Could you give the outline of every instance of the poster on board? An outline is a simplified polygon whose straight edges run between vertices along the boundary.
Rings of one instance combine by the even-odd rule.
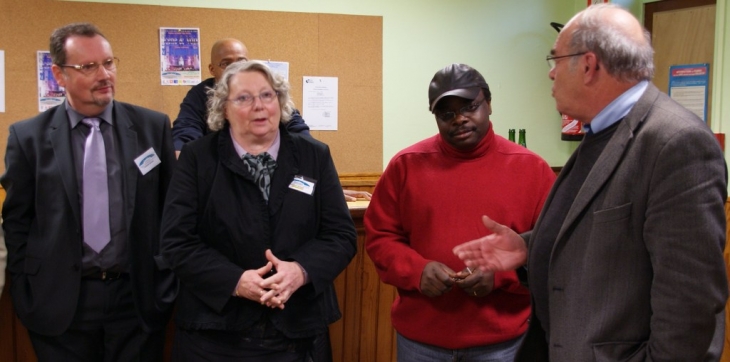
[[[303,117],[310,130],[338,130],[338,77],[317,77],[305,76],[303,80]]]
[[[701,64],[692,64],[676,65],[670,66],[669,75],[669,84],[668,95],[673,99],[686,108],[694,113],[704,121],[707,122],[707,107],[709,76],[709,63],[703,63]]]
[[[281,75],[288,83],[289,79],[289,63],[280,61],[260,60],[255,60],[264,63],[269,67],[274,74]]]
[[[65,89],[58,84],[53,76],[51,69],[52,61],[49,51],[37,51],[37,71],[38,91],[39,111],[42,112],[62,103],[65,99]]]
[[[159,31],[160,41],[160,53],[161,85],[196,85],[201,82],[200,38],[200,32],[198,28],[171,28],[161,27]]]

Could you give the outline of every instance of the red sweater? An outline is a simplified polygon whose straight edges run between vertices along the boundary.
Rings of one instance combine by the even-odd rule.
[[[531,231],[555,178],[554,173],[543,159],[532,152],[495,134],[490,130],[478,146],[469,152],[458,151],[443,141],[438,134],[405,149],[393,157],[378,183],[364,218],[367,238],[365,247],[383,281],[398,288],[398,296],[393,304],[391,314],[394,327],[401,335],[419,342],[450,349],[456,349],[495,344],[518,337],[525,332],[530,311],[530,300],[528,290],[519,284],[515,271],[496,273],[493,291],[485,297],[477,298],[469,296],[457,287],[439,297],[430,298],[419,292],[421,273],[428,262],[437,260],[455,271],[463,270],[465,266],[451,251],[454,246],[489,234],[480,217],[486,215],[518,232]]]

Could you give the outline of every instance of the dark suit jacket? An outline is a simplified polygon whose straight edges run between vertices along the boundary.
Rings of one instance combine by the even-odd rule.
[[[11,294],[17,315],[28,329],[43,335],[59,335],[69,327],[76,310],[80,286],[83,237],[78,190],[73,158],[69,122],[65,107],[61,105],[10,127],[6,156],[6,171],[0,180],[7,193],[2,210],[3,222],[9,254],[8,270],[12,278]],[[133,288],[137,311],[146,329],[153,330],[163,328],[168,319],[176,291],[176,282],[171,270],[161,271],[156,267],[154,257],[158,250],[160,221],[165,195],[175,162],[168,117],[163,114],[121,102],[113,102],[114,125],[120,150],[123,180],[124,215],[127,227],[130,277]],[[152,147],[162,163],[145,175],[141,174],[133,160]]]
[[[247,172],[233,145],[228,127],[185,145],[179,159],[167,198],[163,219],[161,252],[182,282],[175,318],[178,326],[187,329],[244,330],[268,314],[275,326],[290,338],[308,337],[327,331],[327,325],[340,318],[333,282],[356,253],[356,233],[328,147],[324,144],[309,137],[288,133],[283,125],[279,127],[281,138],[277,166],[271,181],[269,204],[265,202],[257,185],[246,177]],[[233,297],[232,293],[244,271],[265,266],[265,249],[270,249],[279,259],[299,262],[307,272],[310,282],[296,291],[287,302],[284,310],[273,310],[248,299]],[[290,185],[297,174],[316,181],[314,192],[310,195],[291,189]]]
[[[727,197],[727,173],[722,151],[708,127],[692,113],[677,104],[651,84],[642,97],[620,124],[579,190],[559,232],[551,253],[547,286],[530,284],[530,288],[548,288],[548,300],[533,300],[534,304],[549,303],[549,322],[533,320],[517,361],[548,361],[570,361],[700,361],[717,360],[721,351],[724,332],[724,305],[729,293],[722,253],[726,237],[724,204]],[[575,154],[565,166],[544,206],[543,213],[550,208],[554,192],[574,164]],[[531,234],[540,232],[542,216]],[[544,330],[549,331],[549,342],[546,346]],[[592,213],[592,222],[586,222],[586,213]],[[533,280],[528,261],[528,281]]]

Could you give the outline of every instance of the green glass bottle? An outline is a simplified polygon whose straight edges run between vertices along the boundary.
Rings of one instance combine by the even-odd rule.
[[[508,137],[509,141],[514,142],[515,142],[515,129],[509,129],[508,133]]]
[[[526,130],[524,129],[520,129],[519,132],[518,144],[524,147],[526,147]]]

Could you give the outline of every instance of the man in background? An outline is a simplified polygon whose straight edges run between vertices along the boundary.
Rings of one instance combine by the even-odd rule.
[[[632,14],[616,5],[602,4],[589,7],[572,18],[560,32],[548,60],[557,110],[589,125],[588,132],[560,174],[533,231],[519,235],[495,218],[500,214],[486,214],[483,221],[492,234],[453,249],[470,267],[488,271],[511,270],[527,262],[527,279],[534,300],[529,331],[516,361],[717,361],[723,348],[724,306],[729,292],[722,252],[726,236],[724,203],[727,197],[727,171],[721,149],[705,122],[650,84],[654,69],[650,35]]]
[[[10,290],[17,315],[27,330],[39,361],[161,361],[164,342],[164,328],[170,316],[177,286],[172,270],[160,270],[154,259],[158,251],[162,207],[175,160],[168,117],[161,113],[114,100],[117,62],[109,42],[93,24],[77,23],[58,28],[51,34],[50,49],[54,79],[67,90],[65,102],[38,115],[10,126],[5,159],[6,171],[0,180],[7,194],[2,210],[3,223],[8,251],[8,271],[12,281]]]
[[[208,89],[213,88],[224,72],[227,66],[234,62],[245,60],[249,60],[247,47],[240,41],[232,38],[225,38],[215,42],[211,50],[211,63],[207,66],[212,76],[190,89],[181,104],[179,114],[173,123],[172,130],[173,141],[177,157],[181,151],[184,144],[197,139],[207,134],[209,130],[206,122],[207,114]],[[309,128],[296,108],[285,128],[291,133],[298,133],[310,136]],[[371,195],[366,191],[343,190],[347,201],[354,201],[360,198],[369,200]]]
[[[500,221],[518,230],[528,231],[533,226],[556,176],[544,160],[532,152],[495,134],[491,121],[492,101],[489,86],[477,70],[463,64],[452,64],[437,72],[429,85],[429,109],[434,115],[439,133],[399,152],[390,162],[378,183],[364,218],[367,238],[365,247],[382,281],[399,289],[390,314],[397,333],[398,362],[447,361],[511,361],[527,326],[530,309],[530,297],[526,288],[520,285],[515,270],[495,273],[468,269],[450,252],[454,246],[483,234],[487,231],[479,222],[479,216],[485,213],[497,214]]]

